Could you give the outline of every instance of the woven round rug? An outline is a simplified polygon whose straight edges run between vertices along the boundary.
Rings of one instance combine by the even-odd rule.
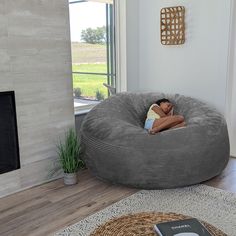
[[[154,230],[154,225],[162,222],[179,220],[193,218],[191,217],[180,214],[172,213],[152,212],[149,213],[142,213],[132,214],[116,218],[113,219],[98,227],[90,236],[131,236],[135,235],[150,236],[157,236]],[[200,221],[207,229],[212,236],[228,236],[220,230],[204,221]]]

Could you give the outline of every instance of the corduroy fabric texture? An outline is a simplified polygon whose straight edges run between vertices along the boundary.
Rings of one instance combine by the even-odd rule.
[[[176,94],[172,95],[159,93],[122,93],[110,97],[91,110],[84,119],[80,132],[83,157],[89,169],[99,178],[114,183],[121,184],[143,189],[158,189],[180,187],[199,183],[220,174],[228,162],[229,158],[229,141],[227,127],[225,119],[218,111],[206,104],[196,99]],[[155,135],[151,135],[143,128],[146,114],[150,105],[159,99],[166,97],[174,104],[175,114],[180,114],[184,116],[187,124],[185,128],[166,130]]]

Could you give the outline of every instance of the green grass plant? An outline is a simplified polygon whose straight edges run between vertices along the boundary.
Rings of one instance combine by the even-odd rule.
[[[100,101],[105,99],[104,94],[97,89],[96,92],[96,98],[99,102]]]
[[[72,129],[70,129],[65,135],[65,141],[63,142],[62,143],[60,139],[58,146],[57,145],[58,150],[58,154],[61,166],[63,169],[65,174],[66,173],[74,173],[78,171],[78,169],[80,169],[84,168],[84,162],[79,158],[80,152],[80,144],[78,140],[77,136],[74,130]]]

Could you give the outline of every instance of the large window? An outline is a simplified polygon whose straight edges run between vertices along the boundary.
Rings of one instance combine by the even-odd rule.
[[[72,68],[73,78],[74,100],[75,112],[89,109],[110,95],[108,89],[104,85],[104,83],[109,85],[115,87],[116,70],[115,69],[115,49],[113,1],[111,0],[86,0],[88,1],[80,0],[69,0],[70,18],[71,43],[72,55]]]

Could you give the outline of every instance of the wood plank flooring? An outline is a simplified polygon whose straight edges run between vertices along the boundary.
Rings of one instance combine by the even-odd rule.
[[[208,181],[204,182],[204,184],[221,189],[231,192],[232,192],[236,193],[236,158],[230,158],[228,165],[222,173],[222,174]]]
[[[55,231],[73,224],[86,217],[106,207],[111,204],[136,192],[138,190],[119,186],[117,186],[102,182],[93,177],[87,169],[79,174],[80,181],[78,185],[66,187],[63,183],[62,179],[58,180],[36,187],[14,194],[4,198],[0,199],[0,236],[29,236],[27,235],[39,236],[52,235]],[[211,180],[204,183],[205,184],[236,193],[236,159],[231,158],[229,163],[224,172],[219,176]]]

